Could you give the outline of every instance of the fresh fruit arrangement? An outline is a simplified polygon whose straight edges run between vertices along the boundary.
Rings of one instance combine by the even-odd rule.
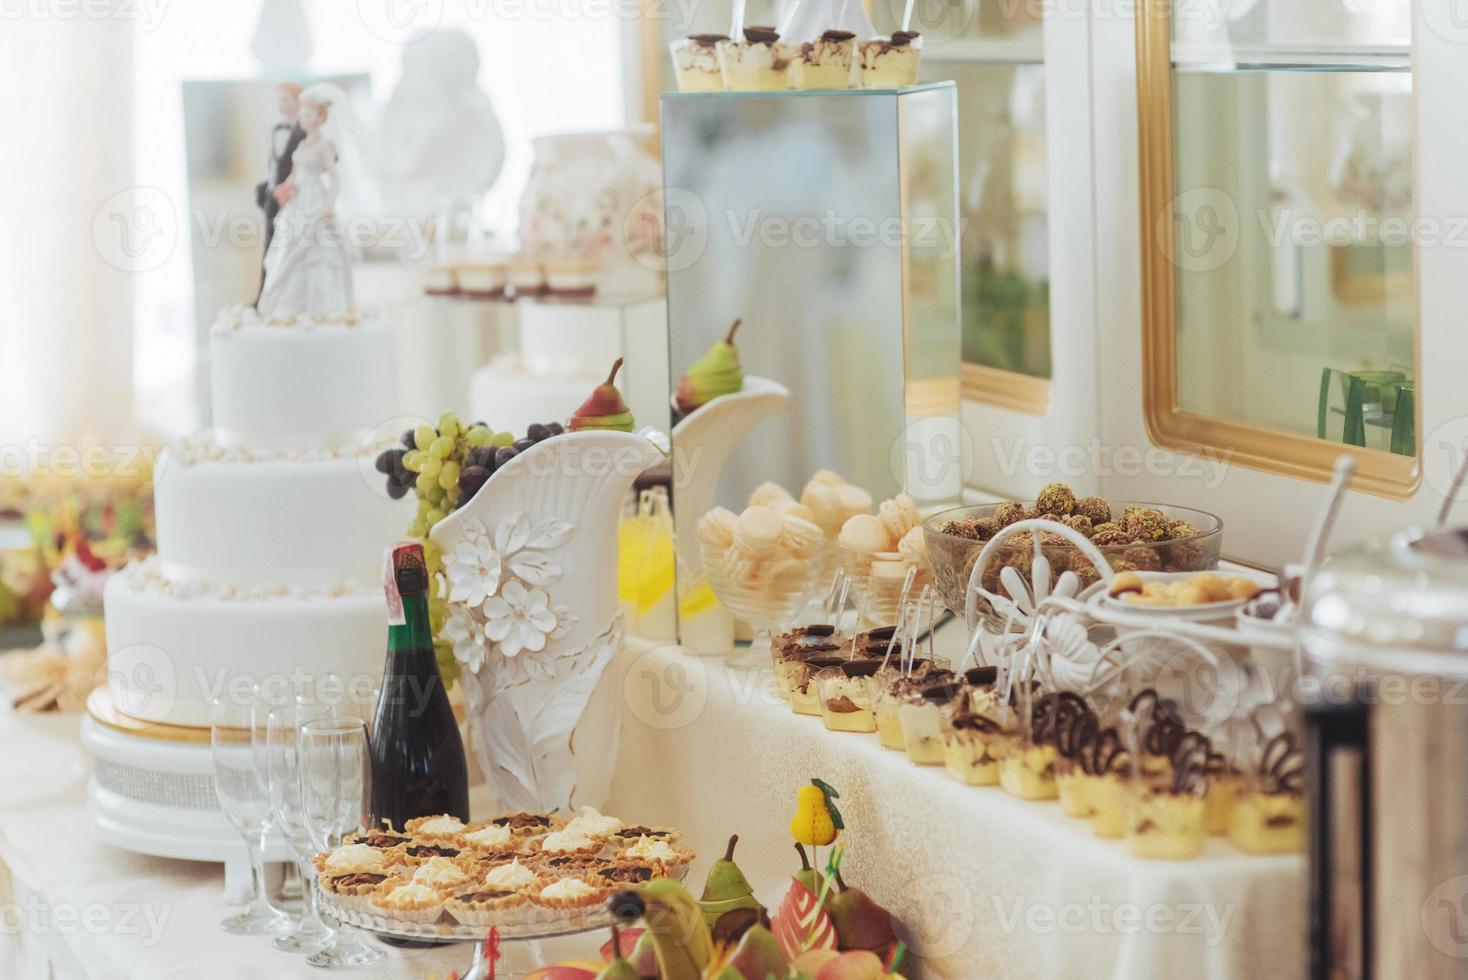
[[[734,343],[734,336],[742,321],[736,318],[723,340],[717,342],[700,358],[691,365],[676,388],[675,403],[679,412],[685,415],[718,397],[741,391],[744,383],[744,375],[737,348]]]
[[[423,424],[402,433],[399,445],[378,454],[374,467],[385,477],[387,494],[396,501],[412,491],[417,497],[417,511],[407,530],[408,536],[422,543],[430,574],[436,578],[443,572],[442,552],[428,537],[434,526],[473,498],[494,473],[532,446],[574,430],[632,431],[635,422],[613,380],[624,361],[618,357],[606,381],[599,385],[564,426],[560,422],[532,423],[520,439],[510,432],[496,432],[485,422],[464,423],[453,411],[440,414],[437,426]],[[449,640],[441,635],[447,616],[446,590],[432,589],[429,600],[430,622],[435,638],[435,652],[444,681],[451,686],[460,672]]]

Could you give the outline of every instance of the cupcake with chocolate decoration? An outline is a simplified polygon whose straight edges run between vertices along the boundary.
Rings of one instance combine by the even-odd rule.
[[[673,42],[670,47],[678,90],[682,92],[721,92],[725,90],[724,78],[718,53],[718,45],[729,40],[728,35],[716,34],[697,34]]]
[[[1054,743],[1056,714],[1060,701],[1054,693],[1040,696],[1033,702],[1028,730],[1006,736],[1004,754],[1000,769],[1000,786],[1005,792],[1024,800],[1055,800],[1058,792],[1055,780],[1057,753]]]
[[[1004,744],[1004,731],[997,722],[983,714],[961,711],[954,714],[944,728],[944,763],[946,771],[955,779],[969,786],[990,786],[998,784]]]
[[[888,36],[880,36],[862,41],[860,45],[860,83],[863,88],[874,89],[903,88],[917,83],[923,40],[917,31],[897,31]]]
[[[1096,732],[1088,746],[1083,745],[1079,750],[1079,759],[1083,774],[1083,795],[1091,810],[1090,823],[1093,835],[1099,838],[1121,838],[1127,831],[1131,796],[1130,789],[1129,756],[1116,729],[1108,728]]]
[[[825,31],[819,39],[803,44],[792,65],[793,88],[805,90],[832,89],[845,89],[850,87],[855,54],[855,36],[852,32],[834,29]]]
[[[1081,759],[1082,754],[1093,746],[1100,730],[1099,722],[1094,712],[1076,695],[1065,692],[1067,698],[1056,724],[1055,734],[1057,794],[1064,814],[1079,819],[1089,819],[1094,813],[1094,806],[1088,795],[1089,783]]]
[[[1231,814],[1229,837],[1241,849],[1254,854],[1277,854],[1303,850],[1306,842],[1306,809],[1303,754],[1293,733],[1281,732],[1269,740],[1261,754],[1252,787],[1237,796]]]
[[[726,89],[733,92],[754,92],[783,91],[790,86],[790,66],[799,53],[795,47],[781,42],[779,33],[771,26],[751,26],[743,29],[744,40],[725,40],[718,43],[717,47]]]
[[[1202,852],[1207,837],[1204,800],[1207,790],[1207,769],[1210,746],[1207,737],[1195,732],[1187,732],[1177,743],[1171,761],[1171,780],[1164,785],[1154,784],[1143,787],[1134,805],[1129,836],[1132,855],[1143,858],[1179,860],[1195,857]]]

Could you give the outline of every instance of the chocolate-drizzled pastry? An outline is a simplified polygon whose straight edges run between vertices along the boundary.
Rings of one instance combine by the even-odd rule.
[[[1128,762],[1127,754],[1119,734],[1114,727],[1097,731],[1090,735],[1088,743],[1081,745],[1078,751],[1078,760],[1084,772],[1089,775],[1099,776],[1122,772]]]
[[[1294,735],[1289,732],[1281,732],[1270,740],[1261,756],[1259,770],[1259,782],[1261,791],[1269,796],[1287,793],[1302,793],[1304,789],[1304,759]]]
[[[594,873],[595,878],[608,883],[634,883],[650,881],[653,875],[653,870],[650,866],[639,864],[614,864],[607,867],[597,869]]]
[[[1201,796],[1206,793],[1208,782],[1207,770],[1210,745],[1208,738],[1196,732],[1187,732],[1179,739],[1171,756],[1172,766],[1172,789],[1173,793]]]
[[[1052,743],[1056,741],[1058,731],[1063,724],[1067,729],[1079,713],[1089,710],[1083,700],[1072,692],[1050,692],[1035,702],[1032,712],[1032,741],[1036,744]]]
[[[422,845],[413,845],[406,848],[406,854],[415,857],[433,857],[437,856],[448,857],[456,857],[461,853],[458,849],[442,845],[420,844]]]
[[[855,34],[848,31],[836,29],[831,29],[823,32],[821,36],[821,40],[831,42],[841,42],[848,41],[854,38]]]
[[[334,888],[343,888],[367,885],[376,885],[386,880],[386,875],[367,872],[356,872],[343,875],[331,877],[328,884]]]
[[[475,903],[492,902],[511,897],[517,893],[507,890],[492,889],[469,892],[457,896],[457,901],[468,904]]]
[[[779,40],[780,36],[773,26],[747,26],[743,31],[745,40],[750,43],[759,43],[772,44]]]
[[[1079,755],[1083,748],[1095,740],[1099,727],[1097,715],[1082,703],[1082,711],[1067,712],[1068,717],[1057,722],[1055,743],[1059,756],[1077,762]]]
[[[1135,695],[1128,708],[1139,720],[1139,740],[1145,752],[1150,755],[1170,758],[1187,730],[1165,707],[1154,689],[1148,688]]]

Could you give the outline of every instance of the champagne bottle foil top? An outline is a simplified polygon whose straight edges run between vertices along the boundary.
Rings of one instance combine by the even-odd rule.
[[[416,542],[398,544],[393,550],[393,568],[395,583],[400,594],[408,594],[426,592],[428,583],[425,555],[422,545]]]

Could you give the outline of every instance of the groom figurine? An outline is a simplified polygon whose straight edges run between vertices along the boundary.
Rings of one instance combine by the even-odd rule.
[[[265,219],[265,235],[261,263],[261,291],[264,284],[264,255],[268,253],[275,229],[275,219],[283,203],[276,195],[276,190],[285,183],[292,170],[292,156],[304,136],[304,132],[297,122],[302,85],[285,81],[276,87],[278,120],[272,128],[267,179],[256,186],[257,205],[263,210]]]

